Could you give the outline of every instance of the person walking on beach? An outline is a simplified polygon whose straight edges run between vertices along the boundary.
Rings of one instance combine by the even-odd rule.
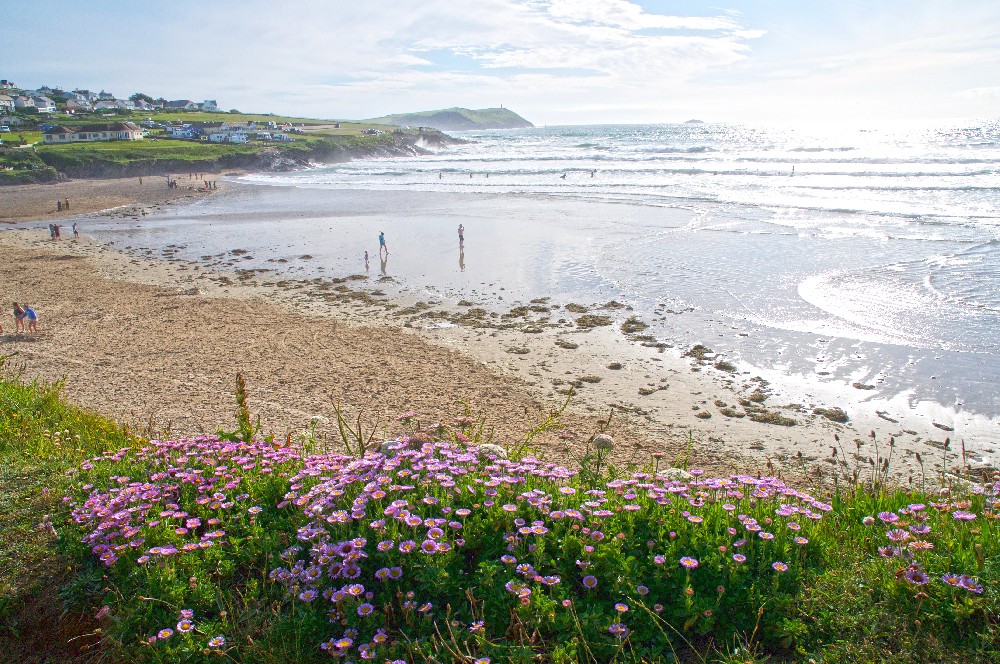
[[[381,258],[383,251],[387,257],[389,252],[388,252],[385,239],[384,232],[380,231],[379,235],[380,255]]]
[[[28,322],[28,332],[40,333],[37,326],[38,316],[31,306],[26,304],[23,309],[24,313],[24,317]]]
[[[15,332],[24,332],[24,321],[25,313],[23,308],[15,301],[13,304],[13,314],[15,318]]]
[[[65,210],[69,210],[70,208],[70,203],[68,197],[66,197],[64,203],[64,208]]]
[[[369,269],[369,254],[367,250],[365,250],[364,255],[365,268],[367,272]]]
[[[460,224],[458,227],[458,236],[460,244],[460,248],[464,246],[464,225]]]
[[[61,212],[62,210],[62,202],[59,200],[57,200],[57,212]]]
[[[78,227],[76,222],[74,222],[72,226],[72,227],[74,238],[79,238],[79,234]]]

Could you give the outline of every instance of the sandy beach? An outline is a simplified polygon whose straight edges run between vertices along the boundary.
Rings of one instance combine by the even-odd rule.
[[[674,459],[689,447],[693,465],[721,470],[776,472],[827,483],[834,472],[847,473],[886,453],[890,436],[895,436],[894,473],[901,482],[920,477],[916,454],[921,452],[927,474],[942,463],[946,432],[926,427],[918,431],[887,418],[853,419],[844,425],[813,411],[815,404],[767,402],[767,382],[755,375],[717,369],[711,359],[685,356],[682,350],[642,343],[615,327],[552,326],[527,335],[523,326],[455,325],[400,315],[413,300],[387,305],[353,287],[238,270],[239,255],[201,265],[170,257],[140,257],[87,239],[52,242],[44,231],[13,228],[0,235],[4,281],[9,299],[32,304],[41,316],[41,335],[12,334],[13,318],[4,319],[3,350],[31,376],[65,381],[65,394],[74,401],[126,422],[151,436],[195,434],[232,426],[234,377],[238,371],[247,377],[252,411],[260,414],[265,431],[296,437],[314,416],[324,417],[317,430],[323,440],[335,441],[335,405],[378,430],[377,437],[392,437],[409,430],[395,418],[412,410],[423,428],[465,414],[484,415],[498,442],[517,441],[563,402],[571,386],[575,391],[561,429],[536,438],[538,449],[553,461],[574,465],[610,411],[616,462],[644,464],[655,451]],[[764,404],[769,412],[795,419],[795,427],[718,414],[722,409],[739,407],[740,402]],[[951,467],[962,460],[957,448],[948,453]],[[110,213],[133,220],[134,208]],[[229,195],[239,195],[241,185],[229,182]]]
[[[76,179],[47,184],[32,184],[0,187],[0,222],[13,222],[35,220],[44,220],[55,223],[84,214],[109,210],[117,208],[140,214],[144,211],[148,214],[160,210],[169,205],[208,195],[209,191],[199,191],[204,185],[186,173],[171,175],[179,184],[176,188],[168,188],[165,176],[154,176],[92,180]],[[57,201],[61,202],[69,199],[70,209],[57,209]],[[206,179],[219,180],[218,174],[204,174]]]

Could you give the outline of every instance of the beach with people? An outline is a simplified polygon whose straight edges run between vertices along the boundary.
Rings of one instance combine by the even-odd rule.
[[[122,213],[151,213],[169,205],[203,196],[209,192],[208,188],[184,174],[176,176],[178,184],[176,188],[169,187],[163,177],[141,177],[63,180],[49,184],[28,184],[3,186],[0,204],[0,224],[29,220],[45,219],[49,220],[70,219],[82,214],[99,213],[110,214],[112,210]],[[67,205],[67,201],[72,201],[72,209]]]
[[[499,437],[509,439],[567,401],[567,429],[538,439],[539,451],[567,464],[585,455],[587,440],[609,420],[619,462],[643,464],[654,450],[677,455],[688,449],[701,466],[779,472],[829,481],[847,465],[843,457],[876,458],[878,444],[896,447],[892,473],[905,483],[934,468],[961,465],[979,471],[997,466],[994,419],[981,415],[965,417],[884,388],[894,377],[851,373],[835,381],[821,375],[847,363],[810,358],[844,344],[856,355],[865,349],[823,334],[797,349],[756,322],[697,315],[712,295],[687,274],[672,277],[688,290],[688,300],[631,290],[622,269],[642,271],[645,240],[651,237],[690,256],[691,210],[571,197],[504,195],[448,189],[458,179],[433,169],[427,177],[444,191],[282,185],[276,178],[316,177],[316,173],[222,178],[218,193],[142,217],[125,208],[74,216],[83,238],[51,248],[32,222],[19,223],[0,236],[8,260],[5,274],[17,296],[43,304],[46,335],[18,352],[31,371],[53,379],[66,375],[66,392],[76,401],[104,412],[184,433],[212,431],[226,406],[232,373],[243,371],[269,430],[294,431],[316,414],[329,420],[320,430],[331,436],[335,405],[386,422],[410,410],[428,422],[446,421],[466,408],[487,414]],[[769,339],[785,348],[784,367],[747,361],[753,356],[742,343]],[[379,273],[363,270],[356,257],[379,251]],[[908,353],[886,346],[885,365]],[[803,362],[811,364],[813,379],[789,369]],[[598,179],[590,169],[566,180]],[[917,387],[934,387],[929,377]]]

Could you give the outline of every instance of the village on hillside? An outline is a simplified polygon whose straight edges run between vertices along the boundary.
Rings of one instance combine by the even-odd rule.
[[[135,123],[135,113],[194,112],[223,114],[215,99],[196,102],[186,99],[169,101],[163,98],[155,99],[139,92],[123,100],[106,91],[95,92],[84,89],[64,90],[43,85],[36,89],[21,89],[8,79],[0,79],[0,146],[5,134],[25,130],[40,131],[42,143],[48,145],[87,142],[120,141],[138,141],[153,135],[164,138],[219,143],[246,144],[252,142],[295,142],[291,134],[302,133],[302,129],[287,122],[187,121],[180,119],[157,122],[150,117]],[[63,124],[54,123],[56,114]],[[238,114],[238,110],[232,109],[227,113]]]
[[[211,112],[222,112],[214,99],[197,102],[185,99],[170,101],[162,98],[156,99],[141,93],[136,93],[125,99],[117,98],[114,94],[102,90],[98,92],[82,89],[68,91],[44,85],[36,89],[21,89],[12,81],[0,78],[0,114],[19,112],[26,114],[49,114],[57,112],[71,114],[79,112],[110,111],[120,110],[127,111],[180,110]]]

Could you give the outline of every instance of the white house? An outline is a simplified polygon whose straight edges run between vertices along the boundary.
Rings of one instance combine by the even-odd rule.
[[[170,109],[197,110],[197,104],[189,100],[177,100],[173,101],[168,101],[163,108]]]
[[[202,111],[209,112],[219,112],[220,110],[217,105],[216,100],[205,100],[204,102],[198,105]]]
[[[130,100],[122,100],[112,99],[110,100],[101,100],[96,103],[93,108],[96,110],[107,110],[111,109],[126,110],[135,110],[135,104]]]
[[[144,136],[143,129],[130,122],[102,125],[91,125],[75,129],[60,126],[56,126],[43,133],[44,144],[54,144],[74,142],[88,142],[130,140],[142,140]]]
[[[165,128],[172,138],[179,139],[189,139],[194,138],[194,131],[189,124],[184,126],[169,126]]]
[[[12,112],[14,108],[14,99],[8,95],[0,94],[0,113],[5,112]]]
[[[32,97],[32,100],[39,113],[56,113],[56,105],[53,100],[45,96],[40,96],[38,97]]]
[[[20,109],[31,108],[35,108],[35,103],[32,98],[23,95],[19,95],[14,98],[14,107]]]
[[[93,109],[93,105],[84,99],[80,99],[76,97],[69,97],[66,104],[67,110],[76,111],[88,111]]]
[[[99,98],[98,94],[85,89],[78,89],[71,92],[76,96],[78,100],[82,101],[86,101],[92,103],[96,102]]]

